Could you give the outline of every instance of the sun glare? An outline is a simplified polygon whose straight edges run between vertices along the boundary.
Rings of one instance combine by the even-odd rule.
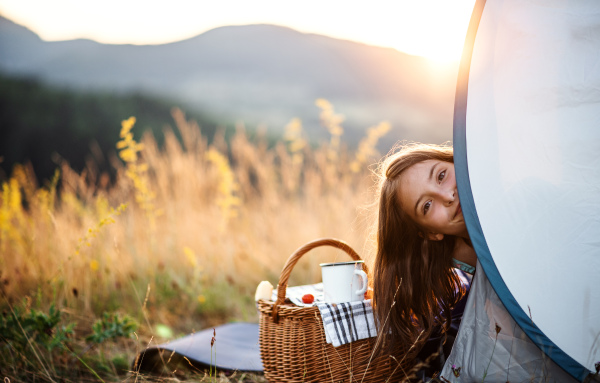
[[[448,2],[427,0],[416,2],[399,2],[389,10],[389,15],[381,16],[379,20],[372,20],[373,28],[369,28],[368,37],[372,44],[391,47],[409,54],[423,56],[437,63],[451,62],[460,60],[463,45],[475,0],[468,0]]]

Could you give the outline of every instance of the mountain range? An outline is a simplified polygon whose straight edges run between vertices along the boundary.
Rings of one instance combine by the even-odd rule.
[[[244,121],[247,125],[264,124],[271,131],[281,130],[292,117],[300,117],[308,134],[327,136],[327,132],[318,125],[319,110],[315,105],[316,98],[325,98],[333,104],[337,112],[347,116],[344,125],[349,137],[362,137],[365,129],[383,120],[390,121],[393,129],[387,140],[407,140],[440,142],[451,139],[453,103],[458,64],[435,65],[425,58],[409,55],[390,48],[384,48],[313,34],[302,33],[286,27],[270,25],[222,26],[186,40],[161,45],[111,45],[84,39],[53,42],[45,41],[32,31],[0,16],[0,71],[11,76],[29,76],[57,86],[88,91],[106,91],[122,93],[140,92],[167,98],[182,106],[206,111],[221,118],[223,122]]]

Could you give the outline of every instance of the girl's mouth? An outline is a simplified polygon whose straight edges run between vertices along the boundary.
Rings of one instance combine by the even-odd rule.
[[[462,209],[460,203],[459,203],[456,210],[455,214],[453,218],[456,219],[454,218],[458,217],[458,215],[462,213]]]

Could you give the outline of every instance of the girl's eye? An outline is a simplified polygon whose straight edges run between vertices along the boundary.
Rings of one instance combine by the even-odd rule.
[[[427,213],[431,206],[431,201],[427,201],[423,206],[423,213],[424,215],[427,214]]]
[[[438,176],[438,182],[442,182],[445,176],[445,171],[442,171]]]

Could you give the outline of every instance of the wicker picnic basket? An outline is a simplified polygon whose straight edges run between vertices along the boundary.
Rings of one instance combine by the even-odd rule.
[[[347,244],[335,239],[320,239],[303,245],[289,257],[280,275],[278,293],[276,302],[259,300],[258,304],[260,320],[259,325],[259,334],[260,350],[265,376],[269,382],[400,382],[409,376],[414,357],[407,357],[399,345],[392,355],[373,357],[373,351],[377,338],[364,339],[337,347],[327,344],[320,313],[317,307],[299,307],[285,302],[287,283],[294,266],[305,253],[319,246],[331,246],[343,250],[354,260],[361,260],[360,256]]]

